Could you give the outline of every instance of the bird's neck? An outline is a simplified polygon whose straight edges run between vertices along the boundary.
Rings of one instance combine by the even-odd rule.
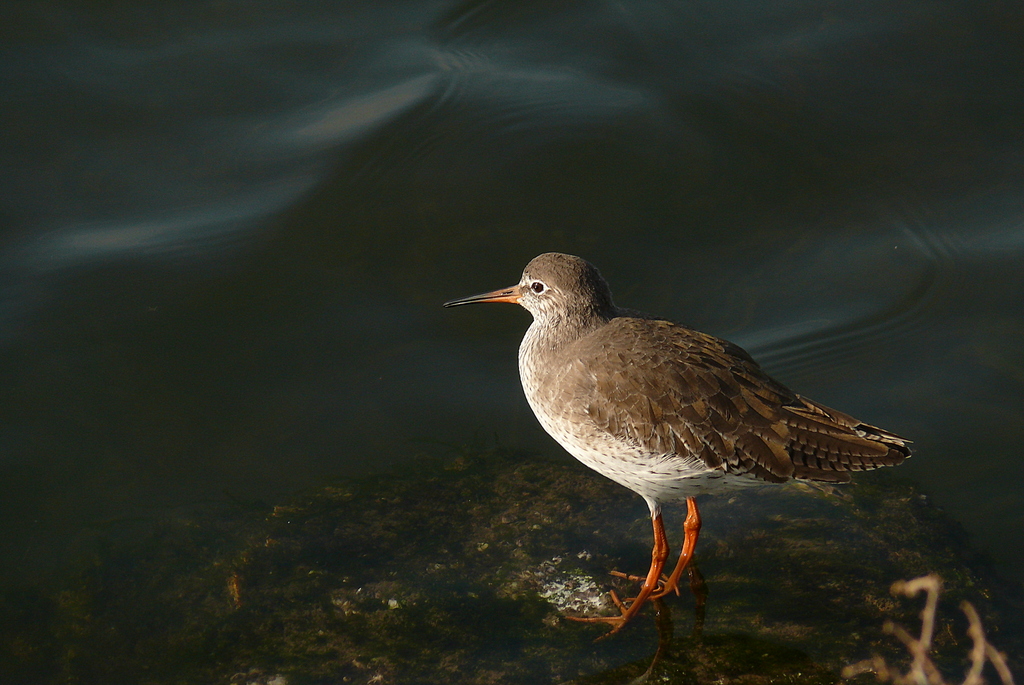
[[[531,349],[535,354],[552,354],[575,342],[605,324],[618,314],[613,311],[606,312],[589,311],[585,312],[567,312],[549,313],[535,317],[524,338],[522,347]]]

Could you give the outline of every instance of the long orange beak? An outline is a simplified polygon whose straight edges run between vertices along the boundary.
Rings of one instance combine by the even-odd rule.
[[[518,284],[514,286],[443,303],[445,308],[468,304],[479,303],[518,303],[521,297],[520,287]]]

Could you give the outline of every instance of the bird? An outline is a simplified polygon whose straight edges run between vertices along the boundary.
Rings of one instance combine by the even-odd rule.
[[[696,496],[792,480],[840,483],[849,481],[853,472],[898,465],[910,456],[909,440],[801,396],[768,375],[744,349],[730,342],[668,320],[615,306],[609,286],[596,267],[581,257],[553,252],[538,255],[527,264],[517,285],[443,303],[445,308],[478,303],[516,303],[534,317],[519,347],[518,364],[525,396],[542,427],[571,455],[588,467],[640,495],[649,507],[654,537],[651,564],[636,596],[623,600],[611,593],[618,615],[571,618],[609,625],[608,636],[619,631],[651,600],[679,591],[679,580],[693,556],[702,524]],[[686,501],[682,550],[671,573],[663,574],[670,552],[662,515],[663,504]]]

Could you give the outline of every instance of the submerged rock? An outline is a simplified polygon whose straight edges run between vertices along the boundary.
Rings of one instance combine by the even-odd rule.
[[[944,612],[935,636],[939,662],[956,673],[969,647],[955,605],[967,599],[979,608],[992,642],[1019,660],[1021,630],[1014,597],[971,552],[961,531],[912,487],[876,473],[831,493],[802,486],[770,487],[700,502],[705,524],[695,558],[709,595],[704,613],[687,594],[656,603],[617,636],[595,643],[606,628],[566,621],[563,612],[575,615],[614,611],[606,590],[630,596],[633,583],[608,576],[608,570],[645,571],[649,561],[650,526],[643,500],[572,462],[552,462],[497,452],[418,464],[395,474],[324,487],[266,511],[236,518],[164,524],[144,548],[107,552],[59,592],[37,600],[47,618],[34,618],[32,640],[2,655],[24,682],[249,683],[450,683],[625,682],[638,678],[679,683],[834,683],[842,666],[878,651],[892,662],[906,659],[880,626],[889,618],[915,630],[920,606],[890,596],[891,582],[935,571],[945,579]],[[670,537],[681,538],[682,508],[666,511]],[[20,619],[7,618],[2,630],[14,634]]]

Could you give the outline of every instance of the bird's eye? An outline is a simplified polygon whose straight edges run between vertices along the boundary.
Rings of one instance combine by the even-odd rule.
[[[546,288],[545,284],[539,281],[534,281],[530,286],[533,291],[538,294],[542,293]]]

